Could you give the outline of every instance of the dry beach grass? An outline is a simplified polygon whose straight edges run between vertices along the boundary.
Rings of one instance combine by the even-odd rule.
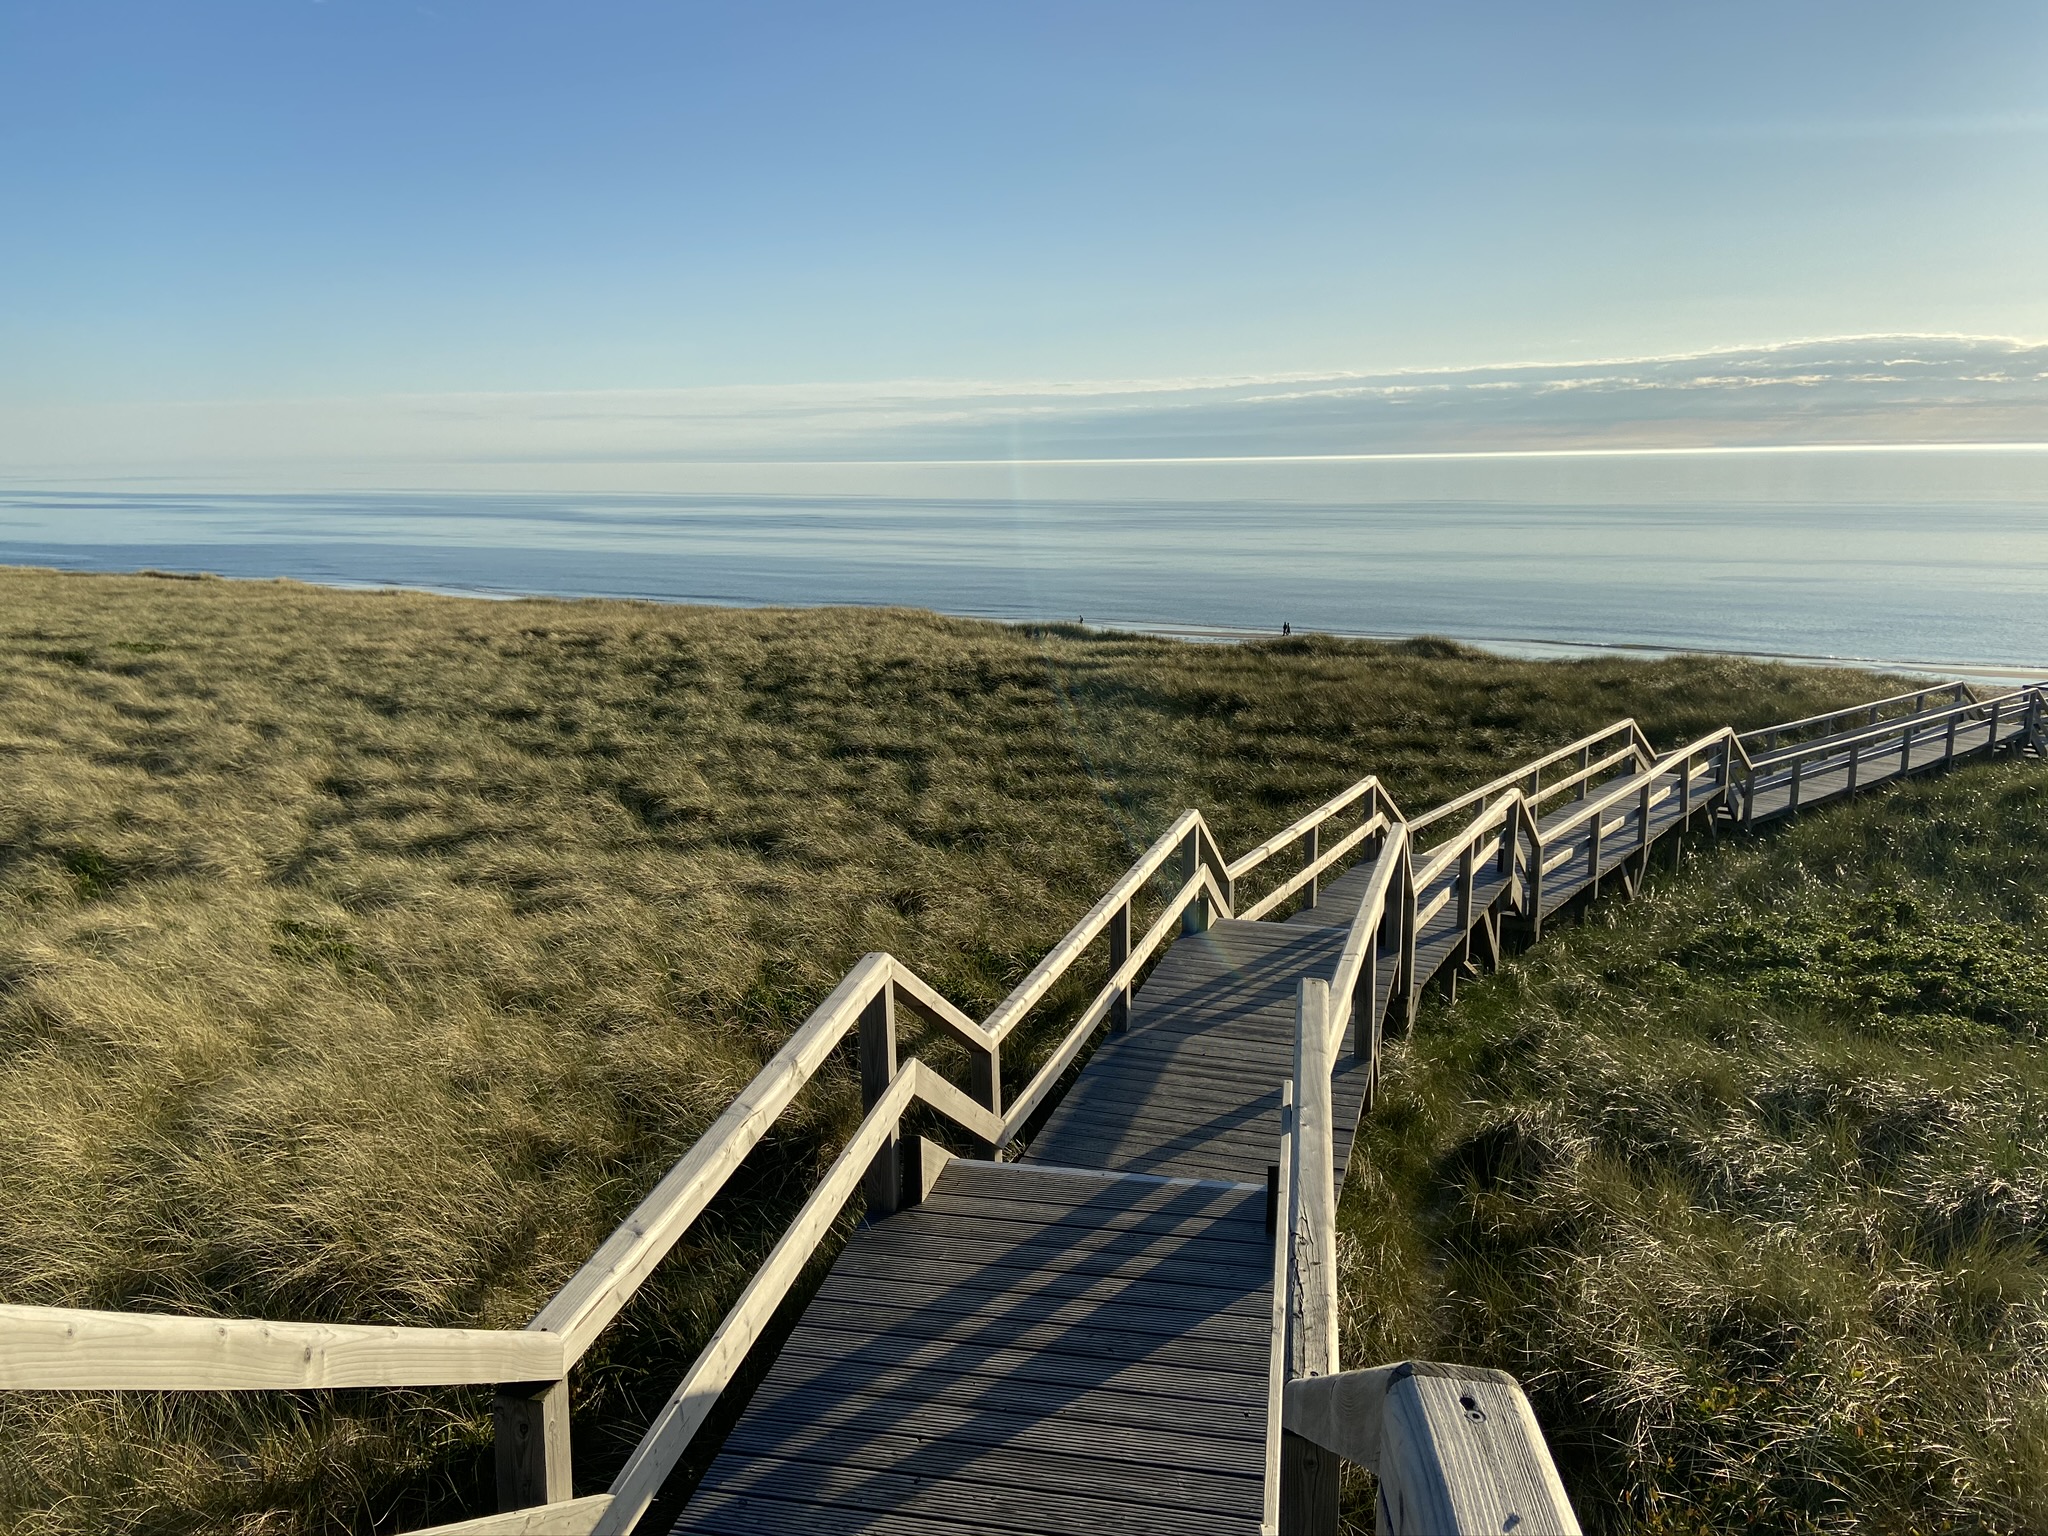
[[[1426,1353],[1505,1366],[1528,1384],[1589,1530],[1911,1532],[2048,1529],[2048,1021],[2048,770],[2028,761],[1979,766],[1821,812],[1764,840],[1731,842],[1652,882],[1633,905],[1604,907],[1423,1018],[1388,1069],[1389,1093],[1365,1129],[1343,1212],[1352,1242],[1349,1358]]]
[[[1869,677],[1711,659],[1514,663],[1431,641],[1392,646],[1313,639],[1224,647],[872,611],[722,611],[610,603],[486,602],[262,584],[0,571],[0,1295],[4,1300],[295,1318],[519,1326],[864,950],[893,949],[966,1007],[989,1007],[1179,809],[1196,804],[1236,849],[1367,770],[1419,807],[1594,726],[1632,712],[1660,742],[1868,698]],[[1484,1190],[1467,1218],[1431,1158],[1482,1135],[1570,1151],[1542,1179],[1594,1178],[1674,1245],[1668,1266],[1623,1266],[1638,1310],[1736,1256],[1772,1264],[1696,1185],[1603,1151],[1585,1103],[1638,1102],[1647,1127],[1666,1098],[1696,1114],[1709,1057],[1732,1093],[1751,1056],[1685,1021],[1670,1059],[1601,1021],[1602,988],[1565,979],[1616,928],[1572,933],[1460,1007],[1458,1030],[1431,1018],[1371,1140],[1396,1215],[1352,1216],[1359,1252],[1393,1266],[1358,1287],[1354,1357],[1498,1345],[1540,1383],[1583,1487],[1632,1497],[1645,1430],[1600,1374],[1614,1336],[1537,1328],[1534,1259],[1613,1223],[1544,1217],[1528,1240]],[[0,1398],[0,1528],[16,1534],[377,1531],[488,1508],[487,1397],[453,1391],[210,1400],[133,1394]],[[842,1073],[805,1099],[577,1376],[578,1475],[598,1484],[738,1288],[769,1230],[848,1127],[856,1096]],[[1832,1137],[1853,1096],[1817,1065],[1811,1095],[1784,1100],[1798,1136]],[[1955,1045],[1872,1036],[1870,1049],[1972,1063],[2016,1037],[1997,1021]],[[1486,1046],[1529,997],[1560,1021],[1532,1045]],[[1788,1162],[1763,1139],[1742,1188],[1822,1166],[1822,1142]],[[1600,1050],[1551,1069],[1582,1006]],[[1678,881],[1646,909],[1661,935],[1690,912]],[[1765,1040],[1787,1085],[1805,1082],[1783,1028]],[[1779,1325],[1767,1308],[1717,1323],[1735,1341]],[[1839,1267],[1830,1283],[1850,1309],[1878,1294]],[[2032,1103],[2018,1085],[1963,1118]]]

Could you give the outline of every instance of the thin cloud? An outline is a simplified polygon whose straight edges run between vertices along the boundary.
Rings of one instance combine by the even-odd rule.
[[[2007,337],[1892,335],[1806,339],[1647,357],[1368,372],[1034,382],[923,380],[521,394],[496,393],[18,408],[0,411],[0,475],[17,484],[101,483],[138,476],[191,484],[267,483],[313,489],[348,484],[463,484],[511,490],[548,465],[552,484],[581,467],[709,464],[1227,462],[1535,453],[1684,451],[1894,443],[1987,444],[2048,441],[2048,344]]]

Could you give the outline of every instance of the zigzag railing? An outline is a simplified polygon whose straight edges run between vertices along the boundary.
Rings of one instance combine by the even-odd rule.
[[[904,1147],[903,1118],[919,1104],[949,1122],[985,1155],[997,1157],[1022,1134],[1100,1029],[1122,1030],[1141,971],[1175,932],[1199,932],[1217,917],[1266,918],[1294,898],[1313,907],[1324,876],[1368,856],[1375,863],[1331,977],[1303,980],[1279,1182],[1285,1223],[1276,1238],[1275,1371],[1268,1491],[1269,1525],[1285,1507],[1278,1405],[1289,1382],[1336,1371],[1329,1080],[1347,1022],[1375,1077],[1384,1013],[1412,1015],[1418,990],[1417,933],[1454,901],[1458,938],[1445,962],[1471,960],[1475,932],[1497,963],[1501,915],[1521,916],[1530,939],[1540,934],[1544,878],[1588,849],[1587,890],[1596,892],[1607,838],[1635,829],[1637,874],[1648,865],[1654,809],[1679,795],[1681,836],[1692,817],[1695,781],[1715,785],[1699,809],[1729,820],[1754,820],[1758,794],[1788,783],[1796,812],[1801,782],[1845,754],[1850,794],[1858,763],[1889,742],[1906,772],[1998,747],[2001,719],[2041,750],[2048,684],[1978,700],[1960,683],[1742,735],[1724,729],[1660,756],[1630,719],[1552,752],[1410,821],[1375,777],[1361,780],[1229,863],[1197,811],[1184,812],[983,1021],[975,1021],[889,954],[865,956],[570,1281],[523,1330],[474,1330],[282,1323],[0,1305],[0,1390],[243,1390],[496,1384],[500,1515],[437,1528],[441,1533],[618,1534],[633,1530],[770,1319],[859,1188],[872,1215],[915,1203],[928,1191],[932,1143]],[[857,1033],[865,1117],[648,1429],[608,1493],[574,1499],[570,1482],[568,1374],[842,1041]],[[1108,946],[1108,978],[1010,1103],[1003,1103],[1003,1045],[1098,941]],[[898,1008],[920,1017],[967,1050],[966,1087],[898,1051]],[[1238,883],[1290,845],[1302,849],[1300,868],[1236,914]],[[1136,903],[1162,874],[1179,880],[1158,916],[1133,943]],[[1857,729],[1779,747],[1784,736],[1868,715]],[[1424,852],[1419,833],[1463,814],[1470,820]],[[1490,863],[1502,879],[1490,903],[1477,902],[1478,871]],[[1358,822],[1323,846],[1324,831],[1349,814]],[[1396,967],[1382,1013],[1378,982],[1384,964]],[[1963,740],[1978,720],[1989,722],[1982,748]],[[1915,761],[1915,746],[1940,738],[1943,751]],[[1939,693],[1955,702],[1923,709]]]

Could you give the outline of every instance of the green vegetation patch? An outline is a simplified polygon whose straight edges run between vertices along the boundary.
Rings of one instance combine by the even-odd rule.
[[[1657,874],[1634,904],[1611,901],[1425,1017],[1392,1057],[1382,1112],[1367,1123],[1344,1207],[1349,1263],[1346,1360],[1437,1356],[1499,1365],[1523,1376],[1589,1531],[2021,1531],[2048,1527],[2048,1056],[2048,938],[2038,921],[2048,886],[2048,770],[2035,761],[1979,766],[1824,811],[1770,836],[1698,849],[1679,875]]]

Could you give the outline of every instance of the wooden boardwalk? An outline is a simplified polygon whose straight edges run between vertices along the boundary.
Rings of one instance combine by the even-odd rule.
[[[441,1529],[454,1536],[624,1536],[634,1532],[854,1201],[866,1211],[673,1526],[708,1536],[1200,1536],[1335,1530],[1335,1463],[1351,1433],[1304,1404],[1338,1402],[1338,1361],[1335,1202],[1376,1084],[1382,1035],[1413,1021],[1420,988],[1482,970],[1589,900],[1637,890],[1657,850],[1783,818],[1814,805],[1993,751],[2048,748],[2048,684],[1980,699],[1956,684],[1741,735],[1727,728],[1664,752],[1624,720],[1413,818],[1366,778],[1234,860],[1225,859],[1198,812],[1185,812],[984,1020],[970,1017],[887,953],[864,957],[526,1329],[473,1330],[303,1324],[0,1305],[0,1390],[244,1390],[495,1385],[499,1514]],[[604,1492],[575,1496],[570,1448],[570,1373],[805,1088],[851,1045],[858,1063],[865,1116]],[[1094,998],[1020,1062],[1016,1033],[1092,955],[1105,959]],[[1415,1367],[1464,1427],[1457,1391],[1502,1391],[1453,1366]],[[898,1055],[901,1012],[951,1040],[946,1056]]]
[[[1657,845],[1674,833],[1768,820],[1848,792],[1852,754],[1861,788],[2022,739],[2030,725],[2016,710],[1997,723],[1930,711],[1761,753],[1740,793],[1700,755],[1620,754],[1604,774],[1589,767],[1611,743],[1583,745],[1555,803],[1531,802],[1524,855],[1516,831],[1369,852],[1281,921],[1218,920],[1175,941],[1014,1163],[950,1161],[922,1203],[863,1229],[851,1241],[675,1529],[676,1533],[961,1536],[967,1532],[1184,1534],[1262,1530],[1275,1265],[1266,1223],[1267,1183],[1283,1144],[1282,1088],[1294,1071],[1299,983],[1334,973],[1367,894],[1390,884],[1383,858],[1435,871],[1412,891],[1413,974],[1403,987],[1400,932],[1370,932],[1372,990],[1345,1027],[1330,1080],[1332,1176],[1340,1186],[1374,1081],[1377,1028],[1430,978],[1497,955],[1507,926],[1534,937],[1544,920],[1609,888],[1632,893]]]

